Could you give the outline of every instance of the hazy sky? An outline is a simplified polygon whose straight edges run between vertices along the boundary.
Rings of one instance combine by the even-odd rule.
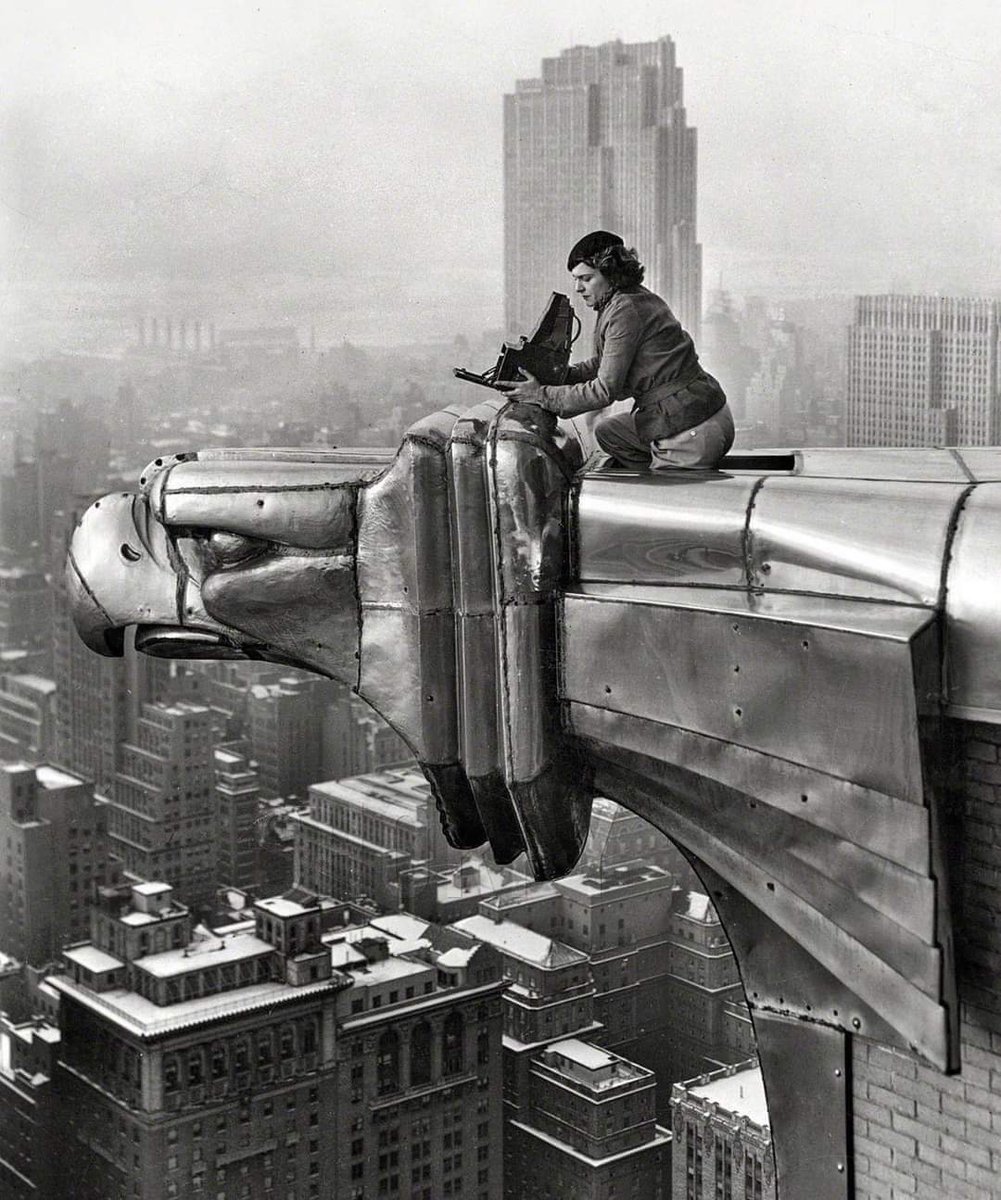
[[[354,337],[391,303],[414,332],[474,330],[500,321],[502,277],[501,99],[518,78],[537,76],[541,59],[573,44],[674,37],[685,76],[686,103],[699,137],[699,235],[705,249],[705,285],[792,294],[882,289],[1001,291],[1001,6],[994,0],[758,0],[605,0],[371,2],[173,0],[173,4],[37,0],[17,7],[7,0],[2,43],[2,252],[7,270],[0,319],[93,305],[98,294],[128,307],[187,306],[190,311],[300,319],[323,294]]]

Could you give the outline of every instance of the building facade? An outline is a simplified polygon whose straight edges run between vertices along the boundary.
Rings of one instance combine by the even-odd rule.
[[[701,309],[701,251],[696,232],[696,131],[687,122],[683,99],[683,80],[672,38],[643,43],[610,42],[599,46],[576,46],[542,62],[540,78],[520,81],[504,101],[505,286],[507,330],[529,334],[551,291],[567,292],[566,256],[571,246],[587,231],[601,227],[619,232],[647,266],[646,284],[665,298],[688,330],[697,336]]]
[[[656,1125],[656,1082],[653,1072],[601,1048],[573,1038],[554,1043],[535,1057],[530,1070],[529,1101],[523,1118],[508,1125],[505,1170],[506,1195],[513,1200],[531,1196],[544,1200],[615,1200],[618,1196],[660,1200],[669,1195],[671,1132]]]
[[[163,1200],[204,1194],[229,1200],[304,1200],[331,1194],[338,1144],[324,1126],[335,1121],[335,999],[348,982],[332,975],[329,952],[319,942],[319,911],[299,905],[257,905],[249,928],[192,941],[192,918],[165,884],[135,885],[125,903],[109,904],[95,914],[91,941],[65,950],[63,972],[49,979],[60,995],[61,1054],[56,1078],[65,1113],[62,1132],[66,1157],[75,1164],[70,1188],[55,1195],[80,1200]]]
[[[172,879],[185,903],[202,905],[210,903],[215,893],[214,768],[211,713],[203,706],[181,701],[174,704],[158,703],[143,705],[134,740],[121,745],[120,765],[108,803],[108,830],[112,848],[129,874],[141,880]]]
[[[674,1134],[671,1200],[775,1200],[776,1189],[770,1131],[762,1077],[755,1059],[722,1069],[673,1086],[671,1101]]]
[[[60,1040],[59,1029],[41,1018],[17,1023],[0,1011],[0,1194],[7,1200],[43,1200],[56,1194],[58,1169],[58,1110],[52,1083]]]
[[[259,875],[257,827],[260,790],[258,772],[243,753],[233,747],[220,745],[214,748],[213,755],[215,779],[214,841],[216,852],[214,880],[219,887],[246,888],[253,886]]]
[[[0,759],[7,761],[25,760],[46,761],[51,758],[53,747],[56,685],[53,680],[30,673],[0,673]]]
[[[428,782],[416,768],[404,766],[341,780],[318,783],[309,789],[309,811],[296,815],[295,878],[304,888],[346,900],[368,898],[385,909],[399,909],[407,873],[418,862],[433,866],[457,860],[458,854],[446,843]]]
[[[854,315],[848,334],[847,441],[852,446],[994,445],[1001,441],[1001,382],[999,378],[999,347],[1001,304],[997,300],[898,295],[857,296]]]
[[[96,801],[92,783],[52,766],[12,763],[0,765],[0,949],[24,963],[40,967],[56,959],[64,944],[87,935],[90,907],[98,888],[112,881],[115,867],[110,858],[105,808]]]

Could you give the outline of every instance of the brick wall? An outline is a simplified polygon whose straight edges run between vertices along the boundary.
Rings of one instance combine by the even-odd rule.
[[[913,1197],[923,1200],[984,1200],[1001,1197],[1001,727],[963,722],[953,728],[958,741],[959,785],[950,801],[951,828],[948,837],[962,1015],[962,1073],[948,1077],[906,1054],[854,1038],[853,1064],[856,1194],[859,1199]]]

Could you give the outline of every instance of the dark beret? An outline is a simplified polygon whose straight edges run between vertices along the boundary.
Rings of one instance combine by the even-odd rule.
[[[623,240],[619,235],[603,230],[598,230],[587,234],[576,243],[569,254],[567,262],[567,269],[571,270],[577,265],[611,247],[624,245]]]

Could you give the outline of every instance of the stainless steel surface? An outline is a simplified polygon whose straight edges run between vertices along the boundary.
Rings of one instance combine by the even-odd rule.
[[[556,600],[566,574],[566,518],[574,467],[578,464],[576,442],[554,442],[555,420],[534,406],[511,404],[500,410],[491,423],[486,438],[486,475],[497,648],[497,697],[503,773],[536,878],[548,878],[568,872],[579,857],[586,842],[591,796],[580,764],[569,751],[557,715]]]
[[[831,603],[798,596],[798,623],[764,614],[742,593],[725,593],[727,606],[716,612],[716,594],[708,594],[704,608],[674,604],[674,589],[663,589],[663,600],[626,600],[567,594],[563,605],[563,687],[565,697],[705,734],[831,774],[846,775],[857,784],[921,804],[923,789],[918,751],[916,683],[910,643],[928,627],[932,617],[922,610],[873,606],[874,628],[866,631],[862,605],[854,605],[853,622],[862,633],[829,626]],[[893,613],[893,636],[887,636],[887,611]],[[810,624],[811,606],[817,611],[817,624]]]
[[[760,589],[804,591],[934,606],[938,600],[944,558],[954,512],[966,491],[966,483],[939,487],[922,483],[799,478],[771,478],[757,492],[750,515],[747,565],[749,582]]]
[[[748,510],[758,479],[698,473],[693,480],[668,473],[634,475],[611,473],[585,477],[579,484],[576,528],[578,577],[584,581],[615,581],[631,583],[688,583],[740,587],[746,583],[744,543]]]
[[[930,815],[924,807],[858,785],[846,780],[719,739],[576,701],[568,706],[568,726],[579,736],[673,764],[726,785],[747,796],[799,818],[844,839],[860,842],[873,854],[915,872],[926,872],[930,854]]]
[[[742,830],[729,838],[721,827],[706,821],[705,806],[717,786],[695,776],[688,779],[673,773],[669,787],[665,782],[665,773],[656,772],[653,781],[644,770],[631,770],[613,762],[595,746],[587,749],[595,770],[595,782],[600,794],[613,796],[652,822],[709,865],[806,951],[831,975],[846,982],[862,1003],[877,1013],[881,1022],[895,1030],[897,1044],[913,1048],[944,1070],[954,1066],[951,1051],[956,1014],[882,957],[885,952],[902,961],[911,959],[915,947],[899,948],[894,924],[875,918],[869,924],[864,936],[878,944],[875,950],[843,927],[840,910],[827,908],[828,898],[820,895],[811,903],[762,870],[748,851]],[[922,972],[925,982],[934,978],[938,947],[927,947],[927,966]],[[869,1037],[870,1031],[860,1010],[851,1017],[853,1031]]]
[[[777,1200],[847,1200],[854,1195],[851,1131],[850,1059],[847,1038],[842,1034],[772,1014],[760,1014],[755,1023],[759,1057],[762,1065],[776,1164]],[[800,1086],[805,1075],[812,1081],[808,1088]]]
[[[1001,544],[1001,483],[980,485],[971,492],[960,516],[946,578],[945,681],[947,711],[954,715],[999,722],[1001,718],[1001,591],[999,587],[999,548]]]

